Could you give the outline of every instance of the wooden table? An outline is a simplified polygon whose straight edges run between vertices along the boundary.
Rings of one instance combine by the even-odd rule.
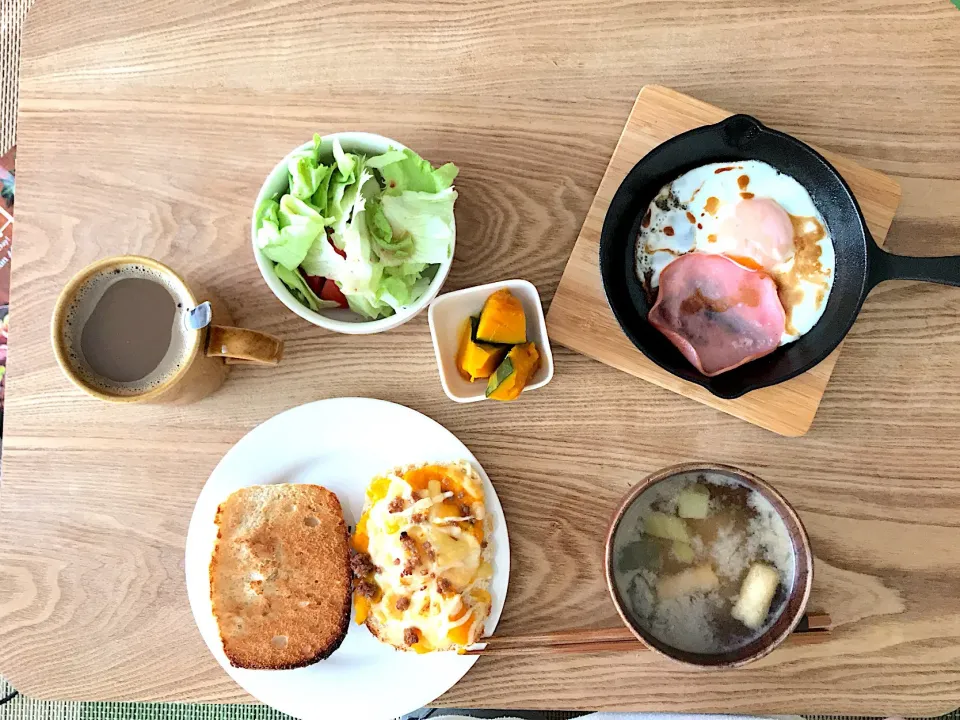
[[[960,12],[947,0],[851,0],[847,3],[518,1],[318,3],[221,0],[190,2],[44,0],[28,16],[23,51],[12,335],[0,523],[0,669],[25,694],[46,698],[229,701],[248,700],[218,667],[194,629],[183,584],[183,541],[194,498],[221,455],[250,428],[290,406],[333,395],[365,395],[407,404],[441,421],[471,447],[495,481],[510,523],[514,573],[500,629],[509,634],[615,623],[600,571],[603,529],[620,495],[641,476],[670,463],[698,459],[739,464],[774,482],[800,510],[817,551],[813,609],[830,611],[838,627],[827,645],[789,648],[736,673],[686,673],[648,654],[482,660],[440,703],[471,706],[936,715],[960,702],[960,290],[907,283],[887,284],[872,294],[847,342],[811,433],[796,440],[772,434],[557,347],[555,381],[514,405],[454,405],[441,393],[425,316],[383,336],[349,337],[322,332],[288,312],[263,285],[249,249],[249,209],[262,178],[278,158],[315,132],[362,128],[395,137],[434,160],[459,164],[458,247],[448,289],[517,276],[533,280],[548,303],[635,95],[644,83],[661,83],[763,121],[896,176],[904,198],[886,247],[895,252],[960,253]],[[214,397],[189,408],[119,408],[90,401],[69,386],[56,367],[47,334],[55,294],[73,272],[95,258],[127,251],[155,256],[218,289],[240,322],[284,336],[289,351],[279,370],[239,368]]]

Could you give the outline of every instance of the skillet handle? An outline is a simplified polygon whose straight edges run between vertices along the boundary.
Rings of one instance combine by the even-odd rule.
[[[868,243],[870,248],[870,267],[868,280],[870,289],[884,281],[897,279],[923,281],[955,286],[960,286],[960,256],[918,257],[894,255],[883,250],[872,241]]]

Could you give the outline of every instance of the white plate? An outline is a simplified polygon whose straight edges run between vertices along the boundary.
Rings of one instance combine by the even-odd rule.
[[[280,413],[248,433],[222,459],[201,491],[189,527],[186,546],[186,582],[191,609],[202,637],[220,664],[240,686],[259,700],[283,712],[305,720],[354,717],[372,720],[395,718],[427,704],[451,688],[478,659],[445,651],[422,655],[397,651],[377,641],[366,629],[351,622],[345,641],[330,658],[304,668],[276,671],[232,668],[223,651],[210,601],[209,564],[216,537],[214,518],[219,503],[236,490],[249,485],[288,482],[321,484],[338,495],[348,525],[354,525],[362,511],[366,486],[375,475],[405,464],[470,460],[484,482],[487,510],[493,525],[494,574],[490,588],[493,607],[484,627],[488,635],[494,631],[502,610],[508,586],[510,554],[506,523],[494,486],[469,450],[454,435],[433,420],[404,406],[366,398],[339,398],[314,402]]]

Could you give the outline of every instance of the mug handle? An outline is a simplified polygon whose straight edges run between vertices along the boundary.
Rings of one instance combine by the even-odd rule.
[[[207,357],[223,357],[228,364],[243,362],[272,366],[278,365],[282,357],[284,344],[279,338],[262,332],[241,328],[226,326],[210,325],[207,338],[206,353]]]

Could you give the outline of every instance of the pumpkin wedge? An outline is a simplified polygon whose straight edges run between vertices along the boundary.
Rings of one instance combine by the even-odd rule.
[[[508,351],[507,347],[481,343],[476,340],[476,333],[479,322],[479,317],[471,317],[463,325],[457,355],[457,368],[462,377],[470,382],[489,378],[500,364]]]
[[[503,360],[497,369],[489,378],[485,394],[487,398],[504,401],[509,401],[517,399],[539,367],[540,357],[534,342],[514,346]]]
[[[522,303],[506,288],[498,290],[488,297],[482,308],[476,333],[476,339],[480,342],[495,344],[514,345],[526,343],[526,320]]]

